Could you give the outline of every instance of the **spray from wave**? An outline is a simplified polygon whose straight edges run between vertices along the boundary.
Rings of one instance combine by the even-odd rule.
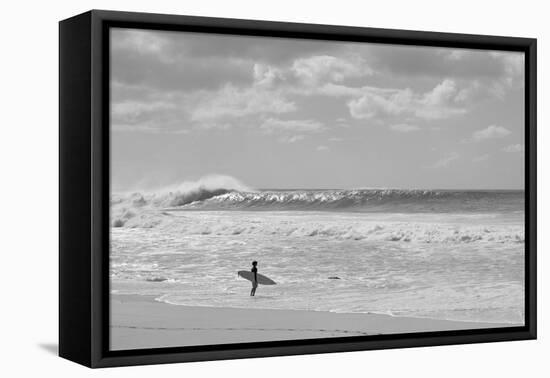
[[[222,195],[228,194],[234,192],[246,192],[251,193],[255,191],[235,178],[224,175],[206,175],[195,181],[185,181],[179,184],[158,189],[154,191],[112,194],[111,199],[111,212],[112,226],[117,227],[121,227],[125,225],[128,220],[138,216],[144,217],[144,213],[153,209],[180,207],[197,202],[201,202]],[[155,226],[152,223],[150,227]]]
[[[159,201],[155,204],[165,206],[182,206],[194,202],[208,200],[206,199],[233,192],[253,192],[253,190],[235,178],[223,175],[209,175],[202,177],[196,181],[186,181],[175,186],[164,188],[156,192],[159,197]]]

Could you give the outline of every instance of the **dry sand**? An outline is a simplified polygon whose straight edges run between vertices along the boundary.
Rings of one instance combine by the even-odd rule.
[[[111,350],[116,350],[235,343],[335,337],[399,333],[503,327],[508,325],[497,324],[400,317],[376,314],[354,314],[308,311],[247,309],[177,306],[155,301],[153,297],[134,295],[111,295]]]

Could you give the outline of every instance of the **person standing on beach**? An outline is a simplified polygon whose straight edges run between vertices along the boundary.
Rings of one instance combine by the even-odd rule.
[[[257,286],[258,288],[257,271],[258,273],[257,264],[258,264],[257,261],[253,261],[252,263],[252,267],[251,271],[253,274],[252,288],[250,294],[250,296],[254,296],[256,291]]]

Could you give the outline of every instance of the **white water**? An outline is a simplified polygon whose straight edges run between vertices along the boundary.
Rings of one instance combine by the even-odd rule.
[[[444,319],[512,323],[524,323],[524,240],[523,213],[422,214],[317,212],[307,211],[191,211],[150,209],[146,208],[128,217],[123,227],[111,229],[111,290],[120,293],[154,294],[158,300],[173,304],[249,308],[296,309],[343,312],[373,312]],[[260,286],[255,298],[248,297],[250,283],[236,276],[238,270],[249,269],[251,260],[259,260],[259,272],[279,282],[274,286]]]

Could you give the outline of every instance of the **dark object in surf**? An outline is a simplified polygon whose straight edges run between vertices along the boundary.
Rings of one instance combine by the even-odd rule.
[[[167,278],[161,277],[149,277],[151,278],[146,278],[145,281],[150,282],[163,282],[168,280]]]
[[[329,277],[328,278],[328,279],[335,280],[340,280],[341,278],[337,276],[331,276]]]

